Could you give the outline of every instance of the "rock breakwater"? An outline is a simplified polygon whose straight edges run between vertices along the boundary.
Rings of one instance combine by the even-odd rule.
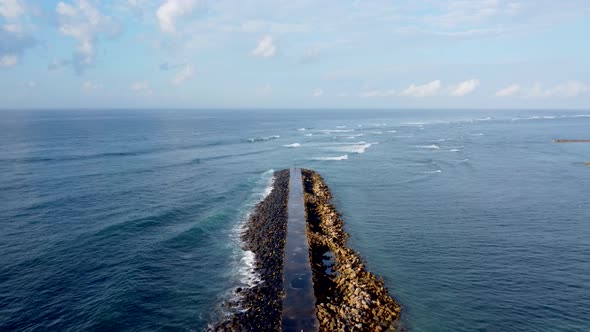
[[[329,189],[320,175],[312,170],[302,169],[303,178],[305,207],[308,224],[308,238],[309,242],[317,313],[321,331],[395,331],[401,308],[388,293],[383,281],[367,270],[363,261],[359,254],[347,247],[348,234],[343,230],[343,222],[340,215],[331,203],[332,196]]]
[[[272,191],[262,202],[258,204],[248,221],[242,239],[245,244],[245,250],[250,250],[255,254],[256,260],[255,270],[260,280],[256,285],[250,288],[235,290],[239,295],[237,303],[230,304],[233,308],[231,315],[221,322],[210,328],[211,331],[281,331],[283,284],[284,255],[288,216],[287,209],[289,190],[289,170],[282,170],[274,173],[275,180]]]
[[[556,143],[590,143],[590,140],[584,139],[558,139],[553,141]]]

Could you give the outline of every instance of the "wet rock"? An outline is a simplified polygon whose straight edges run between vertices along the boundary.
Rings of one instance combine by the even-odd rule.
[[[255,270],[261,281],[252,288],[236,288],[236,293],[240,294],[239,310],[235,310],[230,316],[209,327],[209,331],[281,331],[282,310],[284,253],[286,240],[287,220],[287,208],[289,188],[289,170],[283,170],[274,173],[275,179],[273,189],[269,195],[260,203],[256,207],[246,225],[242,238],[245,244],[245,249],[254,252],[256,259]]]
[[[305,207],[308,224],[308,238],[310,245],[310,257],[312,265],[317,312],[321,331],[391,331],[400,330],[396,325],[401,308],[388,293],[382,280],[366,270],[365,265],[359,254],[345,245],[349,236],[343,229],[343,223],[339,214],[331,203],[332,195],[320,175],[312,170],[302,170],[303,178]],[[332,257],[332,261],[328,263],[323,262],[326,257]]]

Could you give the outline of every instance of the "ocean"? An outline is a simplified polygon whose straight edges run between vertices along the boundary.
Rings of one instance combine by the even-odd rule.
[[[402,323],[410,331],[590,331],[590,166],[590,143],[556,144],[553,139],[590,139],[590,111],[526,110],[46,110],[42,111],[0,111],[0,331],[200,331],[224,313],[223,302],[231,299],[234,289],[256,283],[252,255],[241,249],[239,232],[253,207],[269,192],[273,171],[297,165],[319,171],[330,187],[350,237],[349,244],[366,259],[369,270],[383,277],[392,296],[402,305]]]

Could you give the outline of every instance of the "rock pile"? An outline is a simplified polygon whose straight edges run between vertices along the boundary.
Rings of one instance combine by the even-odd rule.
[[[243,310],[236,312],[224,321],[210,328],[213,331],[281,331],[283,284],[284,256],[287,226],[287,207],[289,191],[289,169],[276,172],[273,190],[262,202],[258,204],[250,218],[242,235],[242,239],[246,245],[245,249],[253,252],[256,257],[256,266],[255,270],[261,281],[253,288],[237,289],[235,293],[240,293],[240,303],[233,304]]]
[[[388,293],[382,280],[366,270],[364,262],[356,252],[346,246],[348,235],[343,229],[343,223],[339,214],[331,203],[332,196],[322,177],[316,172],[302,169],[306,214],[308,225],[308,236],[313,275],[314,289],[317,301],[316,308],[321,331],[395,331],[401,308]]]

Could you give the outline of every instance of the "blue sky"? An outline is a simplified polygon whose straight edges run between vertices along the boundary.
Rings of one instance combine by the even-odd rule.
[[[590,108],[590,0],[436,0],[395,1],[219,0],[121,0],[117,1],[67,0],[62,1],[0,0],[0,108],[349,108]]]

